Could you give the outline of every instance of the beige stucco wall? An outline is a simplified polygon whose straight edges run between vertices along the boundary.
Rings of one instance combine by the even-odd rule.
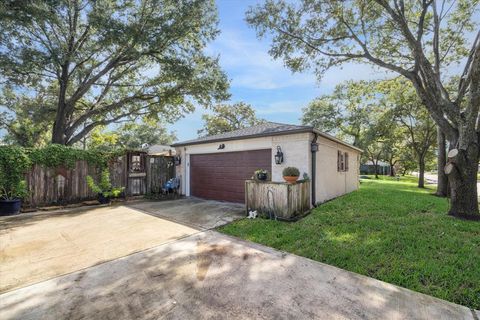
[[[254,150],[271,149],[272,173],[272,181],[283,182],[282,172],[285,167],[292,166],[296,167],[300,170],[301,178],[305,172],[311,178],[311,158],[310,144],[314,137],[313,133],[300,133],[284,135],[238,140],[192,145],[176,148],[177,155],[181,156],[181,165],[176,167],[177,176],[181,178],[181,186],[182,194],[189,196],[189,162],[190,155],[197,154],[204,154]],[[359,171],[358,152],[339,143],[333,142],[323,137],[318,137],[319,150],[317,153],[316,202],[322,202],[354,190],[358,189],[358,177]],[[349,152],[349,172],[337,172],[337,150]],[[280,146],[284,155],[284,162],[280,165],[275,164],[274,156],[277,151],[277,146]],[[217,150],[220,143],[226,144],[224,149]]]
[[[327,139],[323,137],[319,137],[317,141],[319,145],[319,149],[316,156],[316,178],[316,202],[321,203],[334,198],[358,189],[359,185],[359,158],[360,152],[353,149]],[[349,156],[349,170],[345,172],[337,172],[337,157],[339,149],[342,152],[348,152]]]

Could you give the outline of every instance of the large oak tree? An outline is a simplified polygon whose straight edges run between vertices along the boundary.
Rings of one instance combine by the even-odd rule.
[[[216,105],[212,108],[213,114],[206,114],[202,115],[202,120],[205,122],[203,128],[198,131],[199,136],[206,136],[219,134],[256,125],[264,121],[264,120],[257,118],[255,111],[252,106],[243,102],[239,102],[231,104],[220,104]]]
[[[273,37],[270,53],[273,57],[283,59],[288,67],[295,71],[301,71],[312,66],[320,77],[329,68],[351,62],[364,62],[397,73],[410,81],[426,109],[449,141],[458,151],[455,157],[448,160],[452,163],[448,172],[451,189],[451,203],[449,214],[471,218],[479,218],[476,178],[480,151],[479,141],[480,131],[480,34],[473,18],[478,8],[479,0],[406,0],[304,0],[292,3],[282,0],[270,0],[249,10],[246,20],[255,27],[260,37],[269,32]],[[465,58],[455,94],[449,94],[446,88],[446,70],[455,62],[460,62]],[[473,31],[473,40],[467,41],[467,31]]]
[[[130,121],[140,117],[173,121],[186,112],[191,112],[195,104],[210,105],[215,101],[227,98],[228,81],[218,65],[218,59],[206,56],[202,50],[217,34],[217,11],[213,0],[68,0],[28,1],[8,0],[0,3],[0,82],[2,89],[12,91],[21,99],[34,101],[41,92],[46,92],[45,88],[54,88],[51,99],[44,99],[55,103],[47,106],[49,111],[53,110],[51,121],[53,143],[71,145],[80,140],[95,128],[112,123]],[[41,106],[37,106],[36,113],[42,113]]]

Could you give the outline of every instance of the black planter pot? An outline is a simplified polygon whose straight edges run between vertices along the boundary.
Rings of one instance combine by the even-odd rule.
[[[102,194],[98,194],[98,200],[100,203],[101,204],[107,204],[111,202],[111,201],[110,197],[106,197]]]
[[[17,214],[20,212],[21,206],[21,201],[20,199],[16,199],[14,200],[0,200],[0,216],[12,215]]]
[[[267,180],[267,174],[265,173],[257,173],[257,179],[263,181]]]

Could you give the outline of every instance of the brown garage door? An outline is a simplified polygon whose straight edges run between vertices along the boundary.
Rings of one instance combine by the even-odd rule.
[[[255,170],[260,169],[265,169],[271,172],[271,149],[259,150],[210,154],[190,155],[190,195],[206,199],[221,200],[235,202],[244,202],[244,181],[251,178]]]

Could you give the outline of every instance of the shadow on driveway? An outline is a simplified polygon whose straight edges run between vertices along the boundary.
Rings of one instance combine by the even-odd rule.
[[[464,307],[363,276],[290,254],[286,254],[269,248],[222,235],[214,231],[206,231],[192,236],[84,270],[1,295],[0,300],[0,313],[3,319],[219,319],[473,319],[472,311]]]
[[[143,201],[128,203],[127,206],[134,209],[139,210],[151,215],[179,223],[188,226],[202,230],[212,229],[229,223],[235,220],[246,217],[244,204],[205,200],[192,197],[167,201]]]

